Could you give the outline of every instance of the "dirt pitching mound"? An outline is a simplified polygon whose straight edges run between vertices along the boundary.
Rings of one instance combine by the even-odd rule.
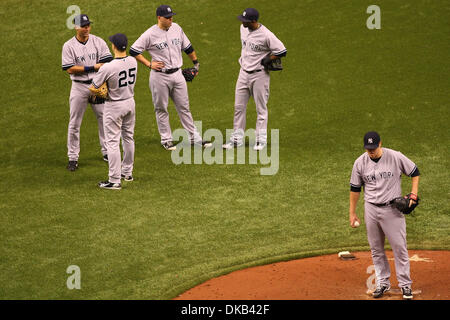
[[[362,300],[373,299],[371,295],[375,281],[375,274],[370,252],[351,252],[357,258],[353,260],[342,260],[335,254],[308,258],[277,263],[240,270],[207,281],[191,289],[175,298],[175,300],[345,300]],[[427,251],[409,250],[411,269],[412,287],[415,300],[450,300],[450,251]],[[385,300],[398,300],[402,299],[395,273],[394,261],[392,251],[386,251],[391,267],[391,290],[380,299]]]

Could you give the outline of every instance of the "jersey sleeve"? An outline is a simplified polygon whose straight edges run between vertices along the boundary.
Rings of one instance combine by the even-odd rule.
[[[280,57],[284,56],[287,54],[287,50],[282,42],[271,32],[270,31],[267,39],[267,43],[270,50],[273,55]]]
[[[151,44],[149,32],[147,31],[146,31],[134,42],[130,48],[129,52],[131,56],[136,56],[140,54],[144,51],[149,49]]]
[[[355,161],[352,171],[350,181],[350,187],[355,190],[358,189],[360,190],[364,183],[361,175],[360,165],[359,165],[358,161]]]
[[[185,52],[191,52],[194,50],[190,50],[192,47],[192,45],[190,41],[182,29],[181,30],[181,42],[182,40],[181,46],[181,50]]]
[[[106,43],[103,39],[99,38],[99,46],[98,50],[99,54],[98,63],[104,63],[109,62],[113,60],[113,56],[112,56],[108,47]]]
[[[70,48],[67,44],[64,44],[62,51],[62,68],[64,71],[76,65],[75,60],[71,52]]]
[[[110,78],[110,74],[108,66],[109,64],[107,65],[103,65],[95,75],[92,81],[92,85],[96,88],[98,89],[100,86]]]
[[[402,173],[408,176],[410,176],[416,171],[417,167],[413,161],[412,161],[400,152],[397,152],[397,156],[400,169]]]

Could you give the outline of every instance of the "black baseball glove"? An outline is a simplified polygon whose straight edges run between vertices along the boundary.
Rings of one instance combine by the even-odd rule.
[[[198,73],[198,70],[195,68],[187,68],[182,70],[182,73],[186,81],[189,82],[193,81],[193,80]]]
[[[265,70],[268,71],[279,71],[283,70],[281,59],[282,58],[277,58],[273,60],[270,57],[270,55],[268,55],[261,60],[261,65],[263,65]]]
[[[105,103],[106,99],[96,95],[91,94],[88,99],[88,102],[91,104],[101,104]]]
[[[392,200],[392,206],[400,211],[404,214],[410,214],[418,205],[420,200],[418,196],[412,193],[409,194],[403,197],[399,197]],[[410,207],[409,203],[410,204],[410,200],[414,200],[413,201]]]

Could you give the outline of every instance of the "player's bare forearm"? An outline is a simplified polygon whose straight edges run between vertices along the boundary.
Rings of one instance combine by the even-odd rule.
[[[150,61],[147,59],[141,54],[140,54],[136,56],[135,57],[137,61],[138,61],[147,67],[151,69],[158,70],[162,70],[160,69],[164,68],[164,63],[159,61],[153,61],[155,60]]]
[[[85,73],[84,68],[84,66],[74,66],[68,69],[67,70],[68,73],[71,74],[78,74]]]
[[[151,64],[150,61],[145,58],[142,54],[138,54],[140,55],[135,56],[136,60],[141,63],[147,67],[149,67],[149,69]]]
[[[411,193],[415,194],[417,197],[418,193],[419,181],[419,176],[415,176],[411,178],[413,179],[412,180]],[[417,201],[410,200],[410,201],[409,205],[411,206],[412,204],[416,202]]]
[[[192,52],[188,54],[189,58],[193,61],[196,61],[197,60],[197,56],[195,51],[192,51]]]
[[[350,191],[349,204],[349,212],[350,216],[356,216],[356,207],[360,196],[360,192],[356,192]]]
[[[357,203],[359,199],[360,195],[360,192],[358,192],[350,191],[350,198],[349,200],[350,208],[349,210],[350,214],[355,214],[356,210]]]
[[[196,53],[197,52],[193,51],[192,52],[188,54],[189,58],[191,59],[194,64],[194,67],[197,71],[198,73],[199,68],[199,64]]]
[[[356,221],[360,222],[359,218],[357,216],[356,211],[357,203],[359,199],[360,195],[360,192],[356,192],[350,191],[349,204],[349,216],[350,224],[353,228],[354,226],[354,222]]]
[[[104,63],[98,63],[93,66],[90,67],[94,69],[92,70],[86,70],[86,67],[84,66],[72,66],[71,68],[67,69],[67,72],[70,74],[78,74],[87,73],[95,71],[98,71],[99,69],[103,64]]]
[[[412,180],[411,193],[413,193],[417,195],[418,195],[419,183],[419,176],[414,176],[416,177],[412,177]]]

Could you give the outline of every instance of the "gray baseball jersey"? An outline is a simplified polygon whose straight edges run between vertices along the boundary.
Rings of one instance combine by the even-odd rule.
[[[282,55],[287,52],[287,51],[283,43],[267,28],[263,25],[261,23],[259,28],[252,31],[242,25],[240,27],[240,32],[242,47],[241,54],[239,61],[242,69],[249,71],[257,70],[262,68],[261,61],[266,55],[270,54],[278,56]]]
[[[160,61],[164,63],[164,67],[161,72],[157,72],[153,69],[150,73],[149,86],[152,93],[152,97],[158,129],[161,139],[162,144],[172,140],[172,132],[170,126],[168,109],[169,97],[173,100],[182,125],[189,134],[191,141],[200,142],[202,139],[195,126],[194,122],[189,106],[189,101],[187,85],[180,69],[172,73],[165,73],[167,70],[181,68],[183,63],[182,52],[191,49],[192,45],[180,26],[173,22],[171,26],[167,31],[162,29],[155,25],[146,30],[133,44],[130,49],[130,54],[134,56],[138,55],[147,50],[154,61]]]
[[[92,81],[92,85],[97,88],[107,81],[109,99],[105,103],[103,120],[105,133],[105,137],[109,162],[109,182],[114,183],[120,183],[122,174],[126,176],[131,176],[133,170],[135,146],[134,142],[135,112],[134,90],[137,74],[137,62],[135,58],[129,56],[122,58],[117,58],[110,62],[102,66]],[[121,161],[120,146],[120,138],[122,138],[123,156],[123,161]]]
[[[402,192],[401,187],[401,175],[404,174],[410,177],[417,167],[414,163],[400,152],[386,148],[382,148],[384,154],[378,162],[372,161],[367,153],[362,154],[354,163],[350,181],[351,186],[358,188],[364,186],[364,199],[368,202],[378,204],[386,203],[395,198],[401,196]]]
[[[89,82],[94,76],[95,72],[89,73],[71,74],[72,86],[69,99],[70,107],[70,116],[68,128],[68,132],[67,145],[69,161],[78,161],[80,149],[80,130],[83,117],[88,104],[88,98],[90,94],[89,87]],[[81,43],[75,36],[63,44],[62,53],[62,69],[66,70],[74,66],[93,66],[98,63],[104,63],[112,60],[112,56],[105,41],[97,36],[90,34],[88,39],[85,43]],[[92,108],[96,116],[98,124],[98,132],[102,155],[107,154],[104,138],[103,121],[103,104],[94,104]]]
[[[246,107],[251,96],[253,96],[256,105],[257,117],[255,130],[256,136],[256,141],[265,144],[267,140],[268,111],[267,106],[270,90],[270,77],[269,72],[266,72],[261,64],[261,60],[269,54],[280,56],[286,55],[287,50],[281,41],[267,28],[261,24],[259,28],[255,30],[250,30],[240,25],[240,32],[242,48],[239,60],[241,68],[235,89],[235,109],[233,125],[233,134],[232,139],[239,143],[243,142],[244,133],[246,125]]]
[[[182,52],[190,48],[191,44],[189,40],[179,25],[173,22],[171,26],[167,31],[160,28],[156,25],[154,25],[144,32],[133,44],[129,51],[135,55],[141,54],[144,51],[148,51],[153,60],[163,62],[166,69],[181,68],[183,63]]]
[[[93,66],[98,63],[104,63],[112,60],[112,56],[106,43],[103,39],[94,35],[90,34],[86,43],[81,43],[75,36],[63,44],[62,55],[62,66],[63,70],[66,70],[73,66]],[[90,80],[94,77],[94,73],[82,73],[80,74],[71,74],[70,76],[71,80],[76,80],[85,81]]]
[[[136,80],[137,70],[137,60],[133,57],[128,56],[124,58],[116,58],[109,63],[105,64],[100,68],[92,82],[94,87],[98,88],[105,82],[107,82],[108,88],[108,96],[111,101],[125,100],[134,97],[134,88]]]
[[[364,187],[365,210],[364,215],[368,240],[371,250],[378,285],[390,286],[390,269],[388,260],[384,250],[385,238],[387,237],[394,253],[396,274],[400,287],[411,286],[410,267],[406,237],[406,223],[404,215],[399,211],[388,204],[392,199],[401,196],[401,174],[411,176],[417,169],[415,164],[400,152],[386,148],[382,148],[382,157],[376,162],[370,159],[369,155],[365,153],[358,158],[354,163],[350,180],[351,187],[358,189]]]

